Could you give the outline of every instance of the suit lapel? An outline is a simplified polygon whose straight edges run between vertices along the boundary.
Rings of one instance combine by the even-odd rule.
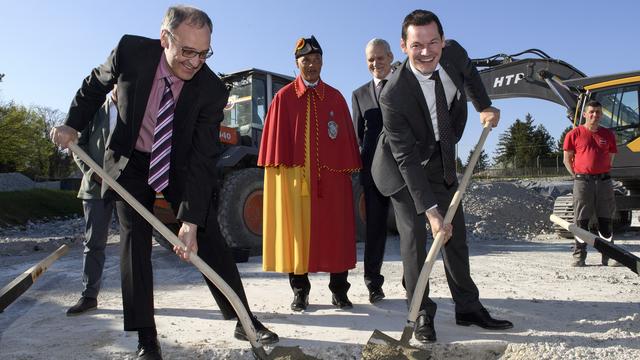
[[[459,75],[455,67],[449,60],[447,49],[446,46],[443,50],[442,56],[439,63],[446,72],[449,77],[453,82],[459,92],[464,91],[463,84],[463,79]]]
[[[430,114],[425,98],[424,94],[420,85],[416,77],[413,73],[410,66],[408,57],[405,61],[402,75],[404,76],[406,81],[409,86],[409,91],[415,98],[418,103],[423,114],[421,118],[425,121],[428,128],[434,135],[433,125],[431,119]]]
[[[378,104],[377,105],[379,108],[378,98],[376,97],[375,88],[375,82],[372,80],[371,80],[368,87],[369,96],[370,96],[374,104]]]
[[[175,113],[173,124],[173,130],[175,134],[174,136],[178,136],[185,127],[187,122],[191,120],[191,114],[196,108],[193,100],[197,98],[198,90],[198,74],[191,81],[185,81],[184,85],[180,93],[180,95],[176,104]]]
[[[139,130],[143,120],[155,75],[163,50],[158,40],[158,46],[150,47],[143,58],[141,59],[139,64],[140,70],[136,83],[133,106],[133,113],[131,119],[134,121],[133,128]],[[133,134],[137,137],[138,133]]]

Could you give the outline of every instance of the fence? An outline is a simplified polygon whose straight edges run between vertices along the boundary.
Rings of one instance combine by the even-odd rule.
[[[557,155],[552,158],[548,158],[542,159],[538,158],[528,163],[520,163],[514,158],[509,162],[495,166],[491,168],[480,171],[474,171],[474,177],[487,178],[514,177],[552,177],[569,176],[569,175],[563,163],[562,155]]]

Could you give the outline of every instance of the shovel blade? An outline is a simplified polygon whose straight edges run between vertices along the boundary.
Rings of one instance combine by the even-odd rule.
[[[432,352],[428,350],[415,347],[401,341],[395,339],[387,335],[376,329],[363,349],[362,358],[364,360],[424,360],[432,358]]]

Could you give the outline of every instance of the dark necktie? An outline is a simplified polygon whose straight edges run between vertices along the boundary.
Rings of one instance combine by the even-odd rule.
[[[445,92],[438,71],[434,71],[431,77],[435,82],[435,95],[436,103],[437,123],[439,134],[439,139],[441,150],[441,154],[443,165],[444,175],[444,179],[447,184],[453,184],[456,179],[455,164],[455,152],[453,134]]]
[[[382,80],[378,82],[378,83],[375,87],[375,91],[376,99],[379,101],[380,96],[381,92],[387,81],[386,79],[382,79]]]
[[[172,139],[172,123],[174,115],[174,101],[169,78],[165,76],[165,86],[158,112],[156,124],[154,131],[154,139],[152,147],[148,183],[157,193],[168,187],[169,179],[170,156]]]

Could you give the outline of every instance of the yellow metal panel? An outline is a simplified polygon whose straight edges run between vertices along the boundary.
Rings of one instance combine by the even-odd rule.
[[[594,84],[583,87],[587,90],[591,90],[603,88],[613,86],[628,84],[629,83],[640,82],[640,76],[632,76],[634,77],[623,78]]]
[[[627,144],[627,147],[633,152],[640,152],[640,136],[633,141]]]

